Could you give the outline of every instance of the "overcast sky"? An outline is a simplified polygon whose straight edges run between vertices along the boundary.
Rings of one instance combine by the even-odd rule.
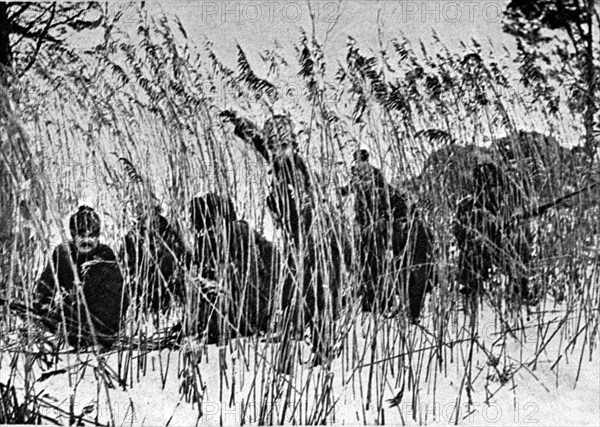
[[[427,44],[430,40],[433,28],[450,47],[456,46],[460,40],[469,41],[472,37],[482,42],[491,39],[498,50],[504,44],[510,47],[515,46],[512,38],[502,32],[502,15],[508,0],[471,1],[433,0],[390,0],[386,1],[366,0],[361,1],[347,0],[314,0],[310,2],[315,14],[315,28],[320,40],[324,42],[327,31],[331,29],[326,46],[327,58],[344,56],[348,34],[366,48],[378,49],[378,14],[385,42],[403,33],[413,42],[423,39]],[[235,64],[236,40],[251,55],[273,46],[273,40],[277,39],[282,45],[285,52],[293,53],[293,45],[299,41],[301,27],[311,31],[311,20],[307,1],[267,0],[245,1],[233,1],[186,0],[176,1],[149,2],[147,6],[151,12],[162,9],[169,14],[175,14],[180,18],[190,37],[200,48],[207,38],[214,42],[216,50],[226,63]]]

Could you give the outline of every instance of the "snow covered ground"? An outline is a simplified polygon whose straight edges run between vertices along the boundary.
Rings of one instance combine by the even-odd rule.
[[[477,327],[479,345],[474,347],[471,368],[472,387],[469,405],[464,372],[471,345],[464,315],[460,314],[449,321],[442,331],[445,343],[456,342],[436,348],[435,329],[429,316],[420,327],[413,326],[407,342],[400,344],[397,320],[381,320],[374,354],[371,349],[372,318],[359,316],[353,325],[339,335],[342,352],[327,368],[308,368],[311,354],[308,344],[299,343],[298,362],[290,376],[273,370],[273,354],[279,344],[268,344],[257,339],[241,339],[224,348],[184,342],[181,351],[152,351],[147,355],[144,367],[134,360],[127,375],[127,387],[120,387],[117,381],[120,357],[116,352],[102,355],[109,370],[97,370],[98,360],[92,353],[62,355],[62,362],[48,370],[63,368],[72,374],[59,373],[37,384],[35,389],[67,413],[72,402],[75,414],[85,413],[84,419],[108,422],[112,419],[116,425],[236,425],[244,423],[310,423],[318,418],[332,424],[444,425],[457,423],[463,425],[600,425],[600,365],[597,350],[581,352],[585,333],[565,352],[577,325],[563,325],[562,330],[571,330],[571,337],[558,331],[545,347],[541,348],[536,338],[540,331],[550,337],[564,316],[560,308],[547,316],[546,328],[538,329],[532,321],[515,337],[504,340],[496,332],[498,327],[491,309],[482,310]],[[187,402],[182,392],[195,374],[183,362],[186,357],[197,361],[196,377],[202,388],[201,418],[197,406]],[[98,375],[111,371],[113,389],[98,387]],[[47,409],[47,415],[67,423],[69,419],[55,409]],[[397,396],[405,382],[402,401],[392,408],[389,400]],[[409,386],[411,376],[418,379],[418,394]],[[402,356],[408,347],[413,349],[412,356]],[[434,351],[443,354],[443,361],[436,358]],[[362,365],[352,360],[357,358],[362,359]],[[36,368],[36,378],[43,373]],[[271,405],[260,405],[267,400]]]

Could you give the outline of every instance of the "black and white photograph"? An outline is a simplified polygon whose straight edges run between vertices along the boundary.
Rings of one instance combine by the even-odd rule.
[[[188,0],[36,2],[0,0],[0,424],[117,426],[366,425],[600,426],[600,0]]]

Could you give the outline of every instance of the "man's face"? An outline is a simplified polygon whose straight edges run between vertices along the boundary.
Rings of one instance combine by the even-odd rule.
[[[79,253],[86,254],[90,252],[98,246],[99,242],[99,236],[97,233],[89,232],[79,232],[74,238],[75,245]]]

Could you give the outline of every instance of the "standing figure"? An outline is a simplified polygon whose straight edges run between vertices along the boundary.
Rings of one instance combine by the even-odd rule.
[[[208,343],[216,343],[222,338],[230,338],[267,332],[271,318],[277,306],[277,286],[282,284],[279,280],[281,273],[281,257],[275,246],[256,231],[252,229],[246,221],[238,220],[233,203],[230,199],[213,193],[200,197],[196,197],[191,201],[190,210],[191,220],[196,232],[196,241],[194,261],[198,266],[203,278],[217,283],[217,287],[212,289],[205,287],[200,290],[200,333],[206,332]],[[288,292],[291,284],[283,282],[283,293]]]
[[[408,214],[408,203],[405,195],[386,182],[381,170],[370,164],[368,151],[364,149],[358,149],[353,156],[352,176],[350,185],[341,189],[341,194],[346,195],[351,192],[355,192],[355,220],[361,228],[367,227],[382,219],[387,221],[395,219],[405,220]]]
[[[252,122],[230,111],[224,111],[221,115],[231,121],[235,126],[235,134],[252,145],[270,165],[272,177],[270,193],[267,198],[267,205],[270,209],[276,223],[283,233],[286,252],[287,267],[292,273],[294,281],[293,291],[287,306],[287,320],[297,329],[307,323],[312,327],[313,350],[317,352],[316,362],[321,360],[331,334],[328,329],[337,314],[338,296],[341,278],[340,267],[342,257],[338,238],[330,227],[315,220],[315,201],[313,184],[306,162],[298,152],[292,122],[286,115],[275,115],[267,120],[261,133]]]
[[[145,313],[149,311],[155,314],[168,309],[174,301],[182,301],[185,295],[184,276],[184,266],[190,264],[191,256],[187,251],[180,232],[170,224],[166,218],[160,214],[160,208],[155,208],[150,213],[139,215],[137,228],[127,233],[120,255],[126,266],[133,285],[131,291],[133,300],[137,301],[140,309]]]
[[[354,164],[352,168],[352,178],[349,186],[341,188],[341,194],[346,195],[352,192],[355,194],[355,220],[359,230],[357,245],[360,251],[361,285],[361,297],[363,311],[386,311],[392,308],[394,298],[398,291],[398,286],[404,289],[403,295],[407,296],[411,320],[416,322],[419,318],[426,293],[430,288],[434,279],[433,256],[433,237],[416,210],[409,210],[406,196],[397,189],[386,182],[381,171],[369,163],[369,153],[363,149],[354,152]],[[392,256],[386,256],[390,251]]]
[[[462,293],[475,294],[482,290],[483,283],[494,278],[496,273],[505,274],[515,282],[515,288],[525,297],[528,293],[529,272],[528,265],[531,259],[531,236],[527,227],[516,223],[510,219],[516,211],[524,206],[524,195],[505,173],[494,164],[488,162],[476,166],[473,171],[474,185],[473,193],[459,202],[453,228],[460,252],[458,264],[459,273],[458,280],[463,287]]]
[[[36,310],[55,322],[56,326],[52,332],[63,331],[60,325],[64,322],[68,341],[72,346],[77,347],[98,343],[106,347],[112,345],[128,303],[123,286],[123,278],[114,253],[111,248],[99,242],[101,226],[99,215],[89,206],[81,206],[77,212],[71,216],[69,225],[73,240],[58,246],[53,252],[51,259],[39,278],[36,287]]]
[[[308,168],[304,160],[297,151],[297,144],[294,134],[292,121],[286,115],[276,115],[266,121],[262,132],[248,119],[238,117],[234,112],[226,111],[220,114],[230,120],[235,126],[234,132],[237,136],[254,145],[255,148],[269,164],[272,177],[270,193],[267,198],[267,204],[273,215],[275,222],[282,230],[289,241],[299,249],[303,236],[307,235],[312,221],[313,212],[312,187],[311,180]]]

